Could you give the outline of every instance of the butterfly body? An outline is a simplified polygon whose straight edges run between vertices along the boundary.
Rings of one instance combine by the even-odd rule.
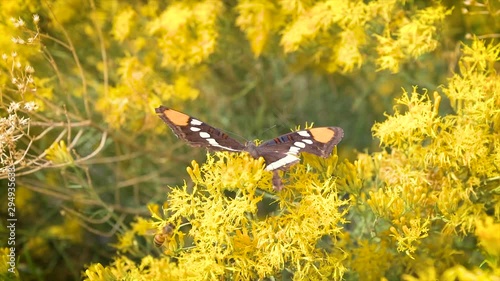
[[[314,154],[323,157],[331,156],[334,146],[340,142],[343,136],[343,130],[339,127],[321,127],[298,131],[285,134],[257,145],[253,142],[249,142],[242,144],[221,131],[195,118],[178,111],[162,106],[156,108],[156,112],[161,119],[168,125],[177,136],[185,141],[192,146],[199,147],[205,147],[210,150],[214,151],[247,152],[255,159],[263,157],[266,164],[266,170],[270,171],[285,170],[300,160],[298,154],[304,152]],[[272,182],[275,183],[276,172]],[[277,180],[275,184],[279,184]]]

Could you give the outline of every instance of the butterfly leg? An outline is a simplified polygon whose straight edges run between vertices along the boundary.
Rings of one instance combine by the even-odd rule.
[[[280,191],[282,190],[284,186],[278,170],[273,170],[273,174],[272,181],[273,187],[275,191]]]

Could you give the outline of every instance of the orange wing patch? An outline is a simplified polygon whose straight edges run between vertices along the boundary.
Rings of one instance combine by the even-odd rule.
[[[315,141],[318,141],[322,143],[326,143],[332,140],[335,134],[336,133],[332,130],[327,128],[313,128],[309,130],[309,132],[312,136]]]
[[[177,111],[169,109],[166,109],[163,113],[171,122],[178,126],[187,126],[190,118],[191,117],[187,115]]]

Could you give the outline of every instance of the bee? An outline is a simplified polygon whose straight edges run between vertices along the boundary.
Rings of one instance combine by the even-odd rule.
[[[156,233],[154,237],[154,245],[159,248],[160,247],[168,240],[170,240],[172,236],[174,229],[173,225],[172,224],[168,224],[163,227],[161,232]]]

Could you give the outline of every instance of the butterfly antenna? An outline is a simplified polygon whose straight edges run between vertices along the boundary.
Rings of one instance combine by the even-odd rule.
[[[228,131],[224,130],[223,132],[224,132],[231,136],[235,138],[237,137],[237,138],[245,140],[245,142],[248,142],[248,140],[243,136],[239,134],[232,131],[226,130]]]
[[[260,133],[263,134],[272,129],[277,127],[276,123],[275,125],[269,127]]]

